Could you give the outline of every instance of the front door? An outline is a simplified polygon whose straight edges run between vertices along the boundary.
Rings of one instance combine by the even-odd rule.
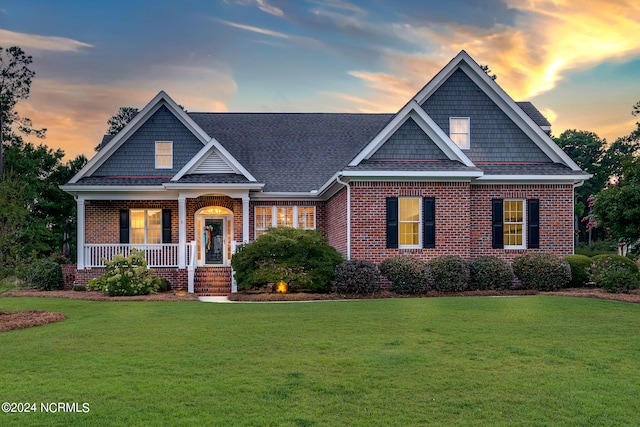
[[[205,256],[205,264],[219,265],[224,263],[224,219],[214,219],[206,218],[205,220],[203,241]]]

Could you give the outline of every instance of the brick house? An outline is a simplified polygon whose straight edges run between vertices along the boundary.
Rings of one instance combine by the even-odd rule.
[[[153,98],[118,135],[104,137],[101,150],[62,188],[76,197],[78,216],[78,257],[76,282],[82,284],[102,273],[102,258],[142,247],[150,264],[174,286],[204,295],[226,294],[233,291],[230,260],[237,244],[252,241],[269,227],[288,226],[320,230],[346,258],[378,261],[406,253],[426,260],[441,254],[454,254],[469,259],[489,254],[508,260],[528,251],[543,251],[561,254],[573,254],[573,218],[574,188],[589,177],[548,137],[549,123],[530,102],[516,103],[463,50],[395,114],[193,113],[184,111],[163,91]]]

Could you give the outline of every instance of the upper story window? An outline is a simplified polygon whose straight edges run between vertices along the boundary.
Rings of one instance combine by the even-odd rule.
[[[277,227],[291,227],[305,229],[316,229],[315,214],[315,206],[259,206],[255,208],[255,238],[265,233],[268,228]]]
[[[155,169],[173,169],[173,143],[168,141],[155,141]]]
[[[470,149],[470,118],[466,117],[450,117],[450,138],[459,148],[464,149]]]

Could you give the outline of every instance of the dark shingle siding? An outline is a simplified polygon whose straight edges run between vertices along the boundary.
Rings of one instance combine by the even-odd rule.
[[[203,145],[164,105],[151,117],[113,154],[93,175],[100,176],[157,176],[174,175],[202,149]],[[173,169],[155,169],[155,141],[173,141]]]
[[[519,161],[548,162],[552,161],[542,151],[462,70],[458,69],[423,103],[422,107],[442,129],[445,133],[449,134],[449,117],[470,117],[470,140],[471,148],[464,151],[471,161],[496,161],[508,162]]]
[[[412,118],[408,118],[396,131],[374,154],[370,159],[423,159],[448,160],[448,158],[436,144],[425,133]]]
[[[551,127],[551,124],[546,118],[531,102],[527,101],[515,102],[539,127]]]

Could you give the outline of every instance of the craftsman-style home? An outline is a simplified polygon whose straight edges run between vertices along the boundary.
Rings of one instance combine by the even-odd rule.
[[[377,261],[403,254],[427,259],[447,253],[470,259],[489,254],[508,260],[529,250],[568,254],[573,253],[574,217],[574,187],[589,178],[548,136],[549,123],[530,102],[516,103],[463,50],[395,114],[299,113],[187,113],[163,91],[150,101],[118,135],[104,138],[101,150],[62,188],[76,197],[78,216],[78,254],[76,282],[82,284],[103,273],[103,259],[138,248],[144,249],[149,264],[176,287],[206,295],[226,294],[234,290],[230,260],[237,244],[251,241],[271,227],[319,229],[346,258]]]

